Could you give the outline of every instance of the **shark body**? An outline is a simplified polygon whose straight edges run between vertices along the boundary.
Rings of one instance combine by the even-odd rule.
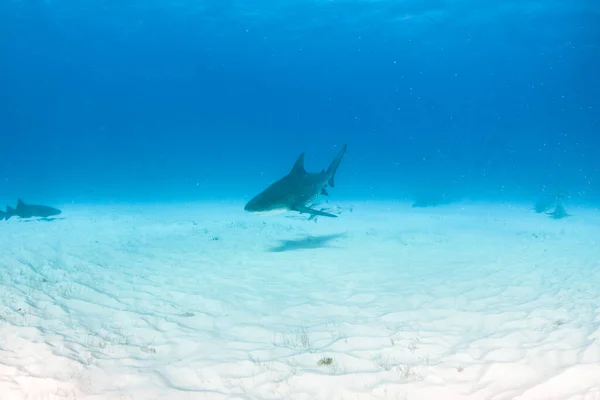
[[[0,212],[0,219],[4,219],[7,220],[14,216],[21,218],[28,218],[37,217],[46,218],[54,216],[61,214],[61,211],[55,208],[47,206],[41,205],[31,205],[26,203],[19,199],[16,208],[13,208],[9,206],[6,207],[6,212]]]
[[[335,186],[334,177],[338,167],[347,149],[347,145],[344,145],[327,169],[317,173],[310,173],[305,170],[304,165],[305,153],[300,154],[291,171],[285,176],[268,187],[249,201],[244,207],[246,211],[262,215],[277,214],[292,211],[309,214],[313,216],[320,216],[336,218],[336,215],[309,207],[312,201],[321,195],[328,195],[326,188]]]

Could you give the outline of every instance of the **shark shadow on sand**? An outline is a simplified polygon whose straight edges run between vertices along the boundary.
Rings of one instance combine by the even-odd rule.
[[[328,248],[337,247],[329,245],[330,241],[345,237],[346,237],[346,233],[337,233],[339,234],[323,235],[313,236],[309,235],[299,239],[293,240],[281,240],[279,245],[268,249],[269,252],[280,252],[313,249],[323,248],[330,247]]]
[[[39,222],[50,222],[58,220],[63,220],[67,218],[63,217],[57,218],[55,217],[41,217],[43,218],[28,219],[24,219],[18,222],[22,223]]]

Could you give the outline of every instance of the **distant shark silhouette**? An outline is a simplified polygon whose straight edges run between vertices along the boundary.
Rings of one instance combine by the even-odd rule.
[[[327,169],[317,173],[310,173],[305,170],[304,165],[305,153],[300,154],[291,171],[285,176],[268,187],[249,201],[244,208],[248,212],[265,215],[283,213],[287,211],[293,211],[310,214],[312,216],[320,216],[337,218],[337,215],[310,208],[310,203],[320,195],[327,195],[326,186],[334,187],[334,176],[347,148],[345,144]]]
[[[537,201],[534,206],[535,213],[541,213],[545,212],[549,210],[553,207],[557,207],[565,196],[564,192],[559,192],[553,195],[549,195]]]
[[[548,215],[553,219],[560,219],[565,218],[571,216],[566,210],[563,203],[559,199],[559,201],[556,206],[554,211],[545,213]]]
[[[13,208],[9,206],[6,207],[6,212],[0,212],[0,219],[4,219],[7,220],[14,216],[22,218],[28,218],[37,217],[46,218],[57,215],[61,214],[61,211],[55,208],[47,206],[41,205],[31,205],[27,204],[20,199],[19,198],[16,208]]]
[[[553,196],[549,196],[540,200],[535,204],[534,209],[536,213],[545,213],[551,218],[556,219],[560,219],[572,216],[566,211],[563,201],[566,195],[562,192],[559,192]],[[554,207],[554,211],[548,211],[553,207]]]

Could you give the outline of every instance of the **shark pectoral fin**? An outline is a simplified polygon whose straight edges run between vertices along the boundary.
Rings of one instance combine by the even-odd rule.
[[[329,195],[325,188],[324,187],[321,191],[321,195],[329,196]]]
[[[322,216],[326,217],[337,218],[337,216],[333,214],[327,213],[323,211],[316,210],[308,207],[299,205],[294,207],[293,210],[298,212],[301,213],[307,213],[311,215],[312,216]]]
[[[319,214],[311,214],[308,219],[308,221],[315,220],[315,222],[316,222],[318,215]],[[325,208],[321,208],[319,211],[321,212],[325,210]]]

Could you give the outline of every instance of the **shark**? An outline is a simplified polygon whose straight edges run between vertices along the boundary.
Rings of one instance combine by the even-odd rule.
[[[324,209],[318,210],[310,207],[314,199],[322,195],[328,196],[327,187],[335,187],[334,176],[347,149],[346,143],[338,153],[327,169],[317,173],[307,172],[304,167],[305,152],[301,153],[288,174],[275,182],[255,196],[245,205],[244,210],[258,215],[271,215],[294,211],[312,216],[319,216],[337,218],[337,215],[326,212]]]
[[[19,198],[16,208],[13,208],[9,206],[6,207],[6,212],[0,212],[0,219],[4,219],[7,220],[14,216],[22,218],[28,218],[37,217],[46,218],[54,216],[61,214],[61,210],[51,207],[43,205],[35,205],[27,204]]]
[[[545,213],[550,216],[550,218],[556,219],[560,219],[571,216],[566,210],[562,201],[560,200],[559,200],[555,207],[555,211]]]

